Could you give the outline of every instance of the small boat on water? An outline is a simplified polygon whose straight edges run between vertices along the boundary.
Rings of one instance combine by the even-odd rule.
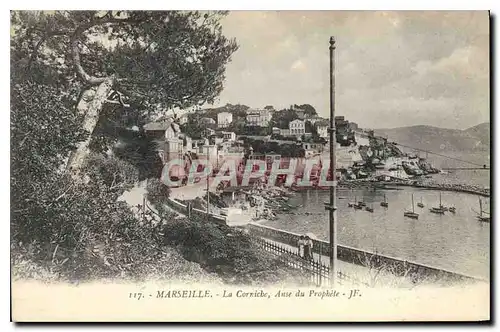
[[[453,213],[456,213],[456,208],[454,207],[449,207],[448,210],[449,211]]]
[[[414,208],[414,204],[413,193],[412,195],[412,211],[406,211],[404,212],[404,216],[410,218],[414,219],[418,219],[419,215],[418,213],[415,213]]]
[[[362,206],[358,204],[355,204],[353,205],[354,209],[361,210],[363,207]]]
[[[388,202],[386,200],[386,196],[384,193],[384,201],[379,204],[383,207],[388,207]]]
[[[440,197],[439,207],[432,207],[430,210],[430,212],[437,214],[444,214],[448,209],[442,205],[441,197],[441,193],[440,192],[439,199]]]
[[[423,202],[422,201],[422,196],[421,199],[419,203],[417,203],[417,205],[419,208],[423,208],[424,206]]]
[[[358,201],[357,204],[358,205],[362,207],[366,207],[366,203],[365,203],[362,201]]]
[[[367,211],[373,213],[374,209],[372,207],[368,206],[366,206],[365,209]]]
[[[488,212],[483,211],[482,206],[482,202],[481,198],[479,198],[480,210],[480,212],[478,216],[477,217],[478,220],[482,222],[490,222],[490,216]]]
[[[357,197],[355,195],[355,200],[352,202],[348,202],[348,207],[355,207],[355,205],[357,205],[356,201]]]

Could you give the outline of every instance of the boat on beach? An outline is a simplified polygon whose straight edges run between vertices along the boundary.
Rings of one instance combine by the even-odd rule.
[[[418,213],[415,213],[414,208],[414,198],[412,193],[412,211],[406,211],[404,212],[404,216],[410,218],[414,219],[418,219],[419,215]]]

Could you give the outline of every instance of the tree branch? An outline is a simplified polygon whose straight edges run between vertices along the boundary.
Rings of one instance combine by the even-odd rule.
[[[95,77],[88,74],[84,69],[81,64],[80,52],[78,43],[79,43],[81,35],[87,30],[95,26],[104,24],[113,23],[137,23],[142,21],[140,20],[128,18],[117,18],[112,15],[110,11],[102,17],[84,24],[80,25],[74,32],[71,37],[71,53],[77,75],[86,83],[93,85],[99,85],[110,77]]]
[[[58,31],[50,31],[48,32],[44,32],[44,34],[35,46],[32,53],[27,65],[28,71],[31,67],[31,65],[35,59],[39,52],[38,52],[43,43],[48,39],[55,36],[61,36],[68,35],[68,32]]]

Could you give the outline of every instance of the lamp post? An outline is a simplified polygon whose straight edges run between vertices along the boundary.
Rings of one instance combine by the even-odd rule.
[[[337,257],[336,232],[336,226],[335,222],[336,216],[336,157],[335,153],[336,143],[335,111],[335,60],[334,62],[335,40],[333,36],[329,40],[330,45],[329,49],[330,53],[330,126],[328,130],[329,132],[330,146],[330,163],[329,168],[331,172],[333,184],[330,188],[330,199],[328,204],[325,204],[325,209],[329,210],[329,231],[330,271],[330,286],[334,287],[336,274],[335,269],[336,268],[335,263]]]

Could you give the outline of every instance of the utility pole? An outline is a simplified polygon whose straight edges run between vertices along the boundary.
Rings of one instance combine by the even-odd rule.
[[[327,203],[325,207],[329,212],[329,231],[330,271],[330,286],[334,288],[335,284],[336,271],[335,270],[336,266],[335,262],[337,257],[336,232],[336,226],[335,222],[336,216],[336,151],[336,136],[335,113],[335,61],[334,57],[335,45],[335,40],[333,36],[330,39],[330,45],[329,49],[330,53],[330,128],[328,129],[329,133],[330,147],[330,172],[331,170],[333,184],[330,188],[330,200],[328,205]]]
[[[210,202],[209,195],[209,156],[209,145],[207,145],[207,160],[205,168],[206,166],[207,178],[206,185],[207,198],[206,202],[207,206],[206,213],[206,219],[208,222],[209,218],[209,200]]]

